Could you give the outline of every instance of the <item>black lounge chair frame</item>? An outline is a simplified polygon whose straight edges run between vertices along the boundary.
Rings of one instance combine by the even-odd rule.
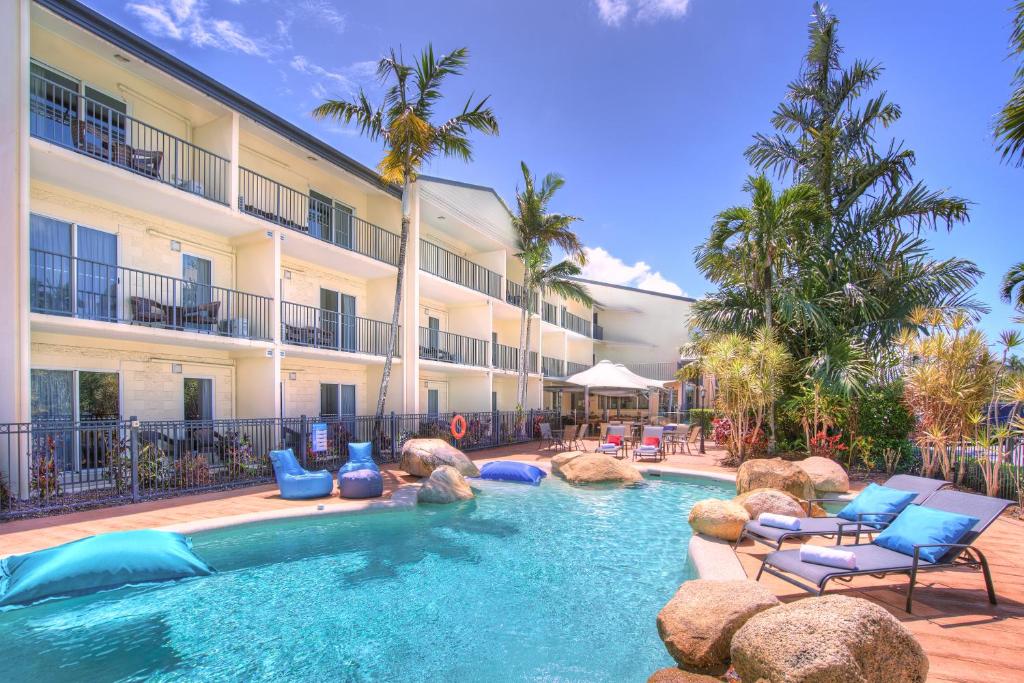
[[[990,604],[997,605],[997,598],[988,562],[983,552],[971,543],[951,543],[947,544],[926,544],[916,545],[909,566],[860,570],[844,570],[840,569],[827,573],[816,583],[795,578],[787,572],[772,565],[770,561],[779,551],[771,553],[765,557],[754,581],[759,581],[763,573],[767,573],[810,593],[819,596],[823,594],[828,583],[833,580],[849,582],[855,577],[868,575],[878,579],[895,574],[906,574],[910,580],[905,606],[905,612],[912,615],[912,600],[915,586],[919,572],[967,567],[982,570]],[[1011,503],[1010,501],[954,491],[942,491],[942,498],[953,496],[987,500],[992,502],[989,514],[964,535],[960,540],[975,540],[994,522]],[[921,549],[943,547],[949,550],[938,562],[929,562],[920,558]],[[846,548],[879,547],[872,544],[857,544]],[[930,496],[925,502],[936,501],[937,492]],[[947,509],[938,505],[932,505],[937,509]],[[841,534],[836,545],[841,545]],[[864,523],[854,522],[859,527]]]

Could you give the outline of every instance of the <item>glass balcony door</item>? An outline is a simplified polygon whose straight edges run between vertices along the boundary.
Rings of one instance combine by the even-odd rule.
[[[32,422],[41,428],[34,428],[34,458],[53,457],[56,467],[61,471],[77,471],[106,467],[111,439],[116,437],[120,410],[119,374],[115,372],[50,369],[33,369],[30,374]],[[78,421],[82,424],[79,429],[70,428],[69,423]]]
[[[116,321],[118,317],[117,236],[103,231],[33,214],[30,217],[30,248],[33,252],[30,267],[30,293],[32,310],[51,314],[66,315],[95,320]]]

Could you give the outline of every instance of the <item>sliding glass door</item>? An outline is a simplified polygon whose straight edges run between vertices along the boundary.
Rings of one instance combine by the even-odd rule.
[[[114,321],[118,319],[117,235],[43,216],[32,214],[30,218],[30,302],[33,311],[95,320]]]
[[[108,466],[109,448],[119,436],[120,404],[119,376],[117,372],[63,370],[57,369],[32,369],[30,376],[32,422],[40,428],[34,428],[34,457],[53,456],[59,471],[74,471]],[[76,429],[72,424],[77,421],[81,425]]]

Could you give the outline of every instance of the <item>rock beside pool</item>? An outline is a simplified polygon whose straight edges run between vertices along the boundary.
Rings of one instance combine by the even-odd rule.
[[[696,532],[731,542],[738,540],[746,522],[750,520],[750,516],[744,507],[732,501],[713,499],[707,499],[696,502],[691,509],[688,520],[691,527]]]
[[[864,599],[833,595],[816,598],[806,598],[765,611],[751,618],[734,636],[731,649],[732,663],[742,681],[841,683],[854,680],[863,683],[924,683],[928,673],[928,659],[911,632],[885,609]]]
[[[705,671],[721,672],[725,670],[730,658],[730,644],[735,634],[752,616],[781,604],[772,592],[760,584],[747,580],[734,580],[722,581],[698,579],[685,582],[659,613],[657,619],[658,632],[670,655],[684,668]]]
[[[400,462],[400,468],[412,476],[427,477],[437,468],[444,465],[455,467],[462,475],[474,477],[480,474],[479,469],[463,452],[441,439],[410,439],[403,444]]]
[[[562,463],[556,473],[567,481],[574,484],[587,483],[610,482],[635,483],[642,480],[642,475],[637,469],[628,463],[602,453],[583,453]]]
[[[721,679],[704,674],[688,672],[676,667],[667,667],[657,671],[647,679],[647,683],[721,683]]]
[[[771,513],[803,518],[807,516],[805,507],[797,497],[785,491],[767,488],[762,488],[748,491],[735,497],[733,501],[745,508],[751,519],[757,519],[761,513]]]
[[[844,493],[848,491],[850,484],[848,475],[845,469],[837,462],[828,458],[819,456],[811,456],[794,463],[809,475],[815,490],[819,493]]]
[[[467,500],[474,498],[474,493],[465,478],[455,467],[443,465],[433,471],[419,490],[417,496],[418,502],[444,504]]]
[[[815,490],[810,477],[805,471],[792,462],[786,461],[780,458],[748,460],[739,466],[736,477],[736,486],[737,494],[742,494],[748,491],[761,488],[770,488],[786,491],[801,499],[805,500],[815,498]]]
[[[561,469],[565,464],[576,458],[586,454],[584,451],[570,451],[557,454],[550,459],[552,475],[562,476]]]

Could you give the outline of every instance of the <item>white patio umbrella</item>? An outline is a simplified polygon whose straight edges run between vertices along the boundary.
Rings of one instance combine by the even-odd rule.
[[[621,365],[607,360],[602,360],[595,365],[585,370],[565,378],[566,382],[584,387],[584,410],[589,412],[589,395],[591,390],[606,393],[633,392],[648,391],[655,386],[660,387],[661,383],[643,378],[633,373]]]

